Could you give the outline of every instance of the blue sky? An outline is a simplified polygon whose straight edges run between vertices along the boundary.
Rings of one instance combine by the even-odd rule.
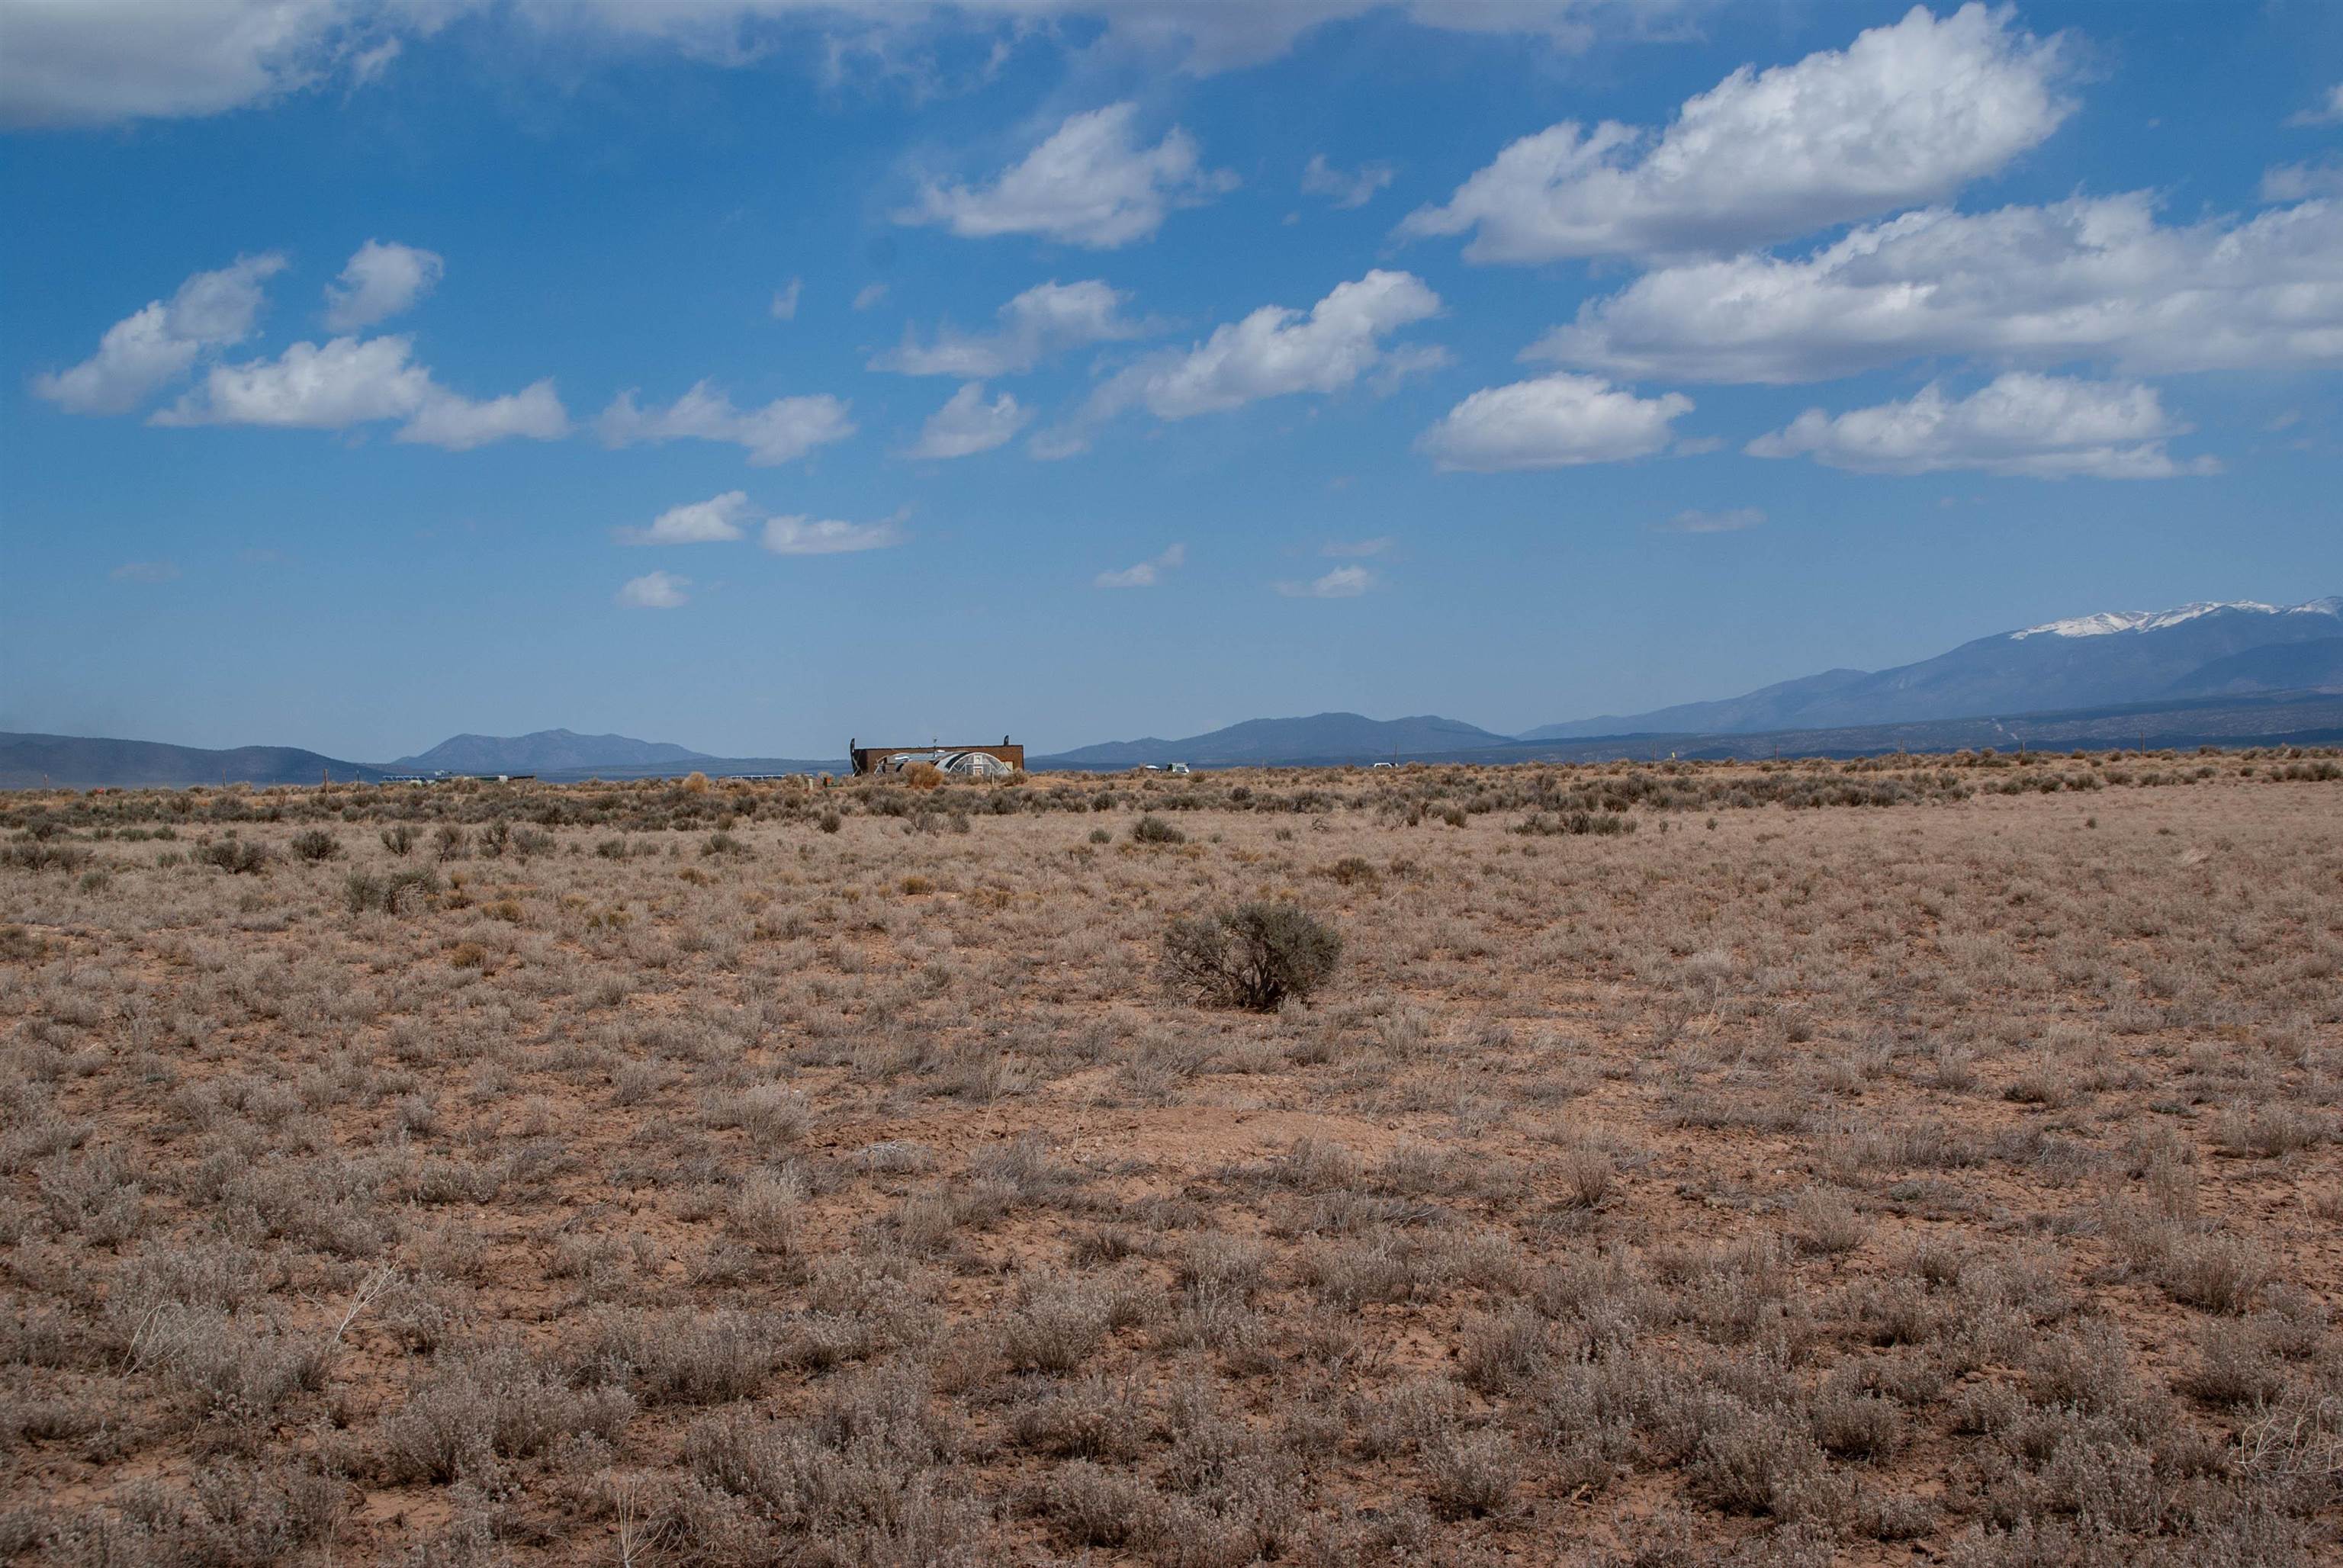
[[[834,756],[848,738],[1016,735],[1043,749],[1327,709],[1452,715],[1500,730],[1728,694],[1835,665],[1878,668],[1992,631],[2098,609],[2343,592],[2343,9],[2324,4],[1975,6],[1569,3],[815,5],[800,0],[0,0],[0,727],[389,759],[464,731],[614,730],[731,755]]]

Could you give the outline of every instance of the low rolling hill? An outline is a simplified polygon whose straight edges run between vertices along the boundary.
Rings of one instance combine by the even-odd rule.
[[[387,769],[338,759],[297,748],[258,746],[211,749],[144,741],[28,733],[0,733],[0,788],[174,788],[205,784],[316,784],[327,778],[343,781],[376,779]]]

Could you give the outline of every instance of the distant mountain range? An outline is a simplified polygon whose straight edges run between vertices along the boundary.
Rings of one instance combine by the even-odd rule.
[[[1457,751],[1506,744],[1508,738],[1458,720],[1425,716],[1379,721],[1351,713],[1325,713],[1307,718],[1251,720],[1178,741],[1150,739],[1095,745],[1033,759],[1039,766],[1072,769],[1106,769],[1178,760],[1202,766],[1223,766],[1339,758],[1346,760]]]
[[[1198,767],[1417,759],[1504,761],[1675,754],[1681,756],[1845,755],[2023,744],[2043,749],[2088,745],[2331,744],[2343,739],[2343,596],[2284,608],[2247,601],[2193,604],[2158,612],[2102,612],[1973,640],[1933,658],[1877,672],[1834,669],[1725,699],[1547,725],[1512,738],[1437,715],[1377,721],[1351,712],[1246,721],[1198,736],[1109,742],[1030,759],[1035,769],[1114,769],[1178,761]],[[211,750],[141,741],[0,733],[0,788],[309,783],[417,773],[529,774],[551,779],[847,770],[845,759],[719,758],[668,743],[555,729],[508,738],[463,734],[390,764],[360,764],[287,747]]]
[[[388,766],[395,771],[418,772],[550,774],[582,769],[654,767],[670,764],[694,766],[713,759],[673,744],[642,741],[618,735],[581,735],[560,728],[508,739],[460,733],[422,753],[403,758]]]
[[[2326,643],[2343,636],[2343,596],[2283,608],[2250,602],[2198,603],[2167,611],[2101,613],[1976,639],[1927,660],[1875,672],[1835,668],[1719,701],[1697,702],[1633,715],[1608,715],[1534,728],[1518,739],[1538,740],[1650,732],[1746,733],[1795,729],[1819,729],[2121,705],[2217,691],[2264,691],[2327,685],[2335,679],[2334,653],[2284,651],[2291,645]]]
[[[386,777],[419,773],[531,775],[554,781],[679,776],[697,770],[718,776],[848,770],[846,759],[715,757],[618,736],[584,737],[556,729],[512,739],[459,735],[428,751],[388,764],[363,764],[293,748],[258,747],[211,749],[136,740],[0,732],[0,789],[136,787],[168,788],[238,783],[264,786],[379,780]],[[582,760],[600,754],[605,761]]]

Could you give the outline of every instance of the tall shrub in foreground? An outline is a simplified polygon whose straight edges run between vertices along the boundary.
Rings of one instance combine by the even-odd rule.
[[[1292,902],[1252,901],[1202,916],[1174,918],[1163,938],[1163,961],[1167,983],[1207,1004],[1264,1011],[1276,1010],[1288,996],[1306,1000],[1336,969],[1343,945],[1338,931]]]

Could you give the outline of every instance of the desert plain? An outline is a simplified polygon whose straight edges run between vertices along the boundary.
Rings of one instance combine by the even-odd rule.
[[[2327,751],[1034,776],[1010,780],[683,780],[14,793],[0,813],[0,1556],[43,1564],[2313,1564],[2343,1545],[2343,764]],[[1165,967],[1173,923],[1252,902],[1294,907],[1341,947],[1316,989],[1260,1011],[1218,1005]]]

